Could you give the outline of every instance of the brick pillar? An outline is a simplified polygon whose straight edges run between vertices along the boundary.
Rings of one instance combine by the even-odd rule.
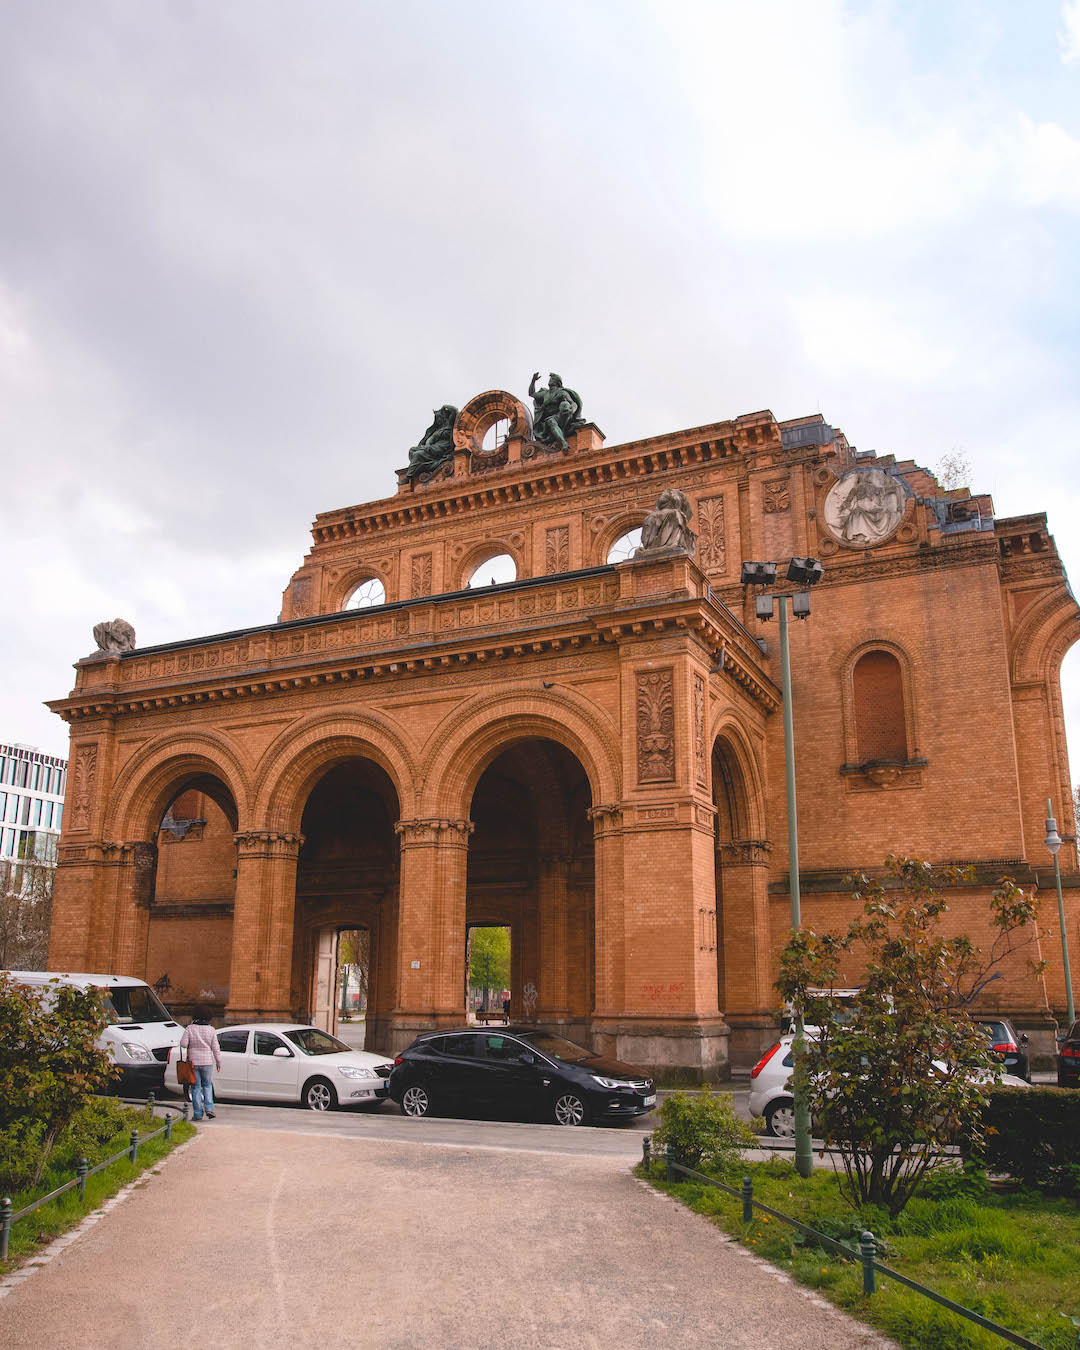
[[[52,917],[49,942],[48,969],[52,971],[94,971],[100,968],[94,961],[94,934],[102,932],[102,924],[94,924],[94,918],[99,912],[102,871],[100,844],[62,845],[54,878]]]
[[[599,1018],[615,1018],[622,1011],[624,982],[622,860],[622,808],[615,803],[590,807],[587,813],[594,826],[594,1017]]]
[[[538,881],[539,960],[538,997],[536,1021],[546,1024],[559,1024],[570,1020],[568,947],[569,871],[572,859],[565,855],[547,855],[541,857]]]
[[[230,987],[226,1018],[229,1022],[293,1020],[292,993],[293,940],[297,862],[303,835],[266,831],[244,831],[236,834],[237,864]]]
[[[390,1050],[395,1051],[409,1044],[418,1031],[464,1024],[465,983],[466,877],[468,840],[475,827],[470,820],[429,819],[398,820],[394,827],[402,843],[396,943],[396,1003],[390,1025]]]
[[[155,843],[142,841],[104,843],[101,847],[102,862],[99,894],[102,920],[97,932],[91,934],[91,955],[99,962],[94,968],[103,972],[145,978],[145,973],[150,907],[153,900],[157,851]]]
[[[770,844],[765,841],[741,840],[717,844],[717,903],[719,959],[722,964],[725,1005],[722,1013],[732,1029],[731,1050],[733,1064],[742,1065],[755,1062],[776,1028],[775,1011],[779,997],[773,987],[770,967],[768,889]]]

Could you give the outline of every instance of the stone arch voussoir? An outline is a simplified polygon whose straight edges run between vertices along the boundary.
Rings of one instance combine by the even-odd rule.
[[[751,839],[762,840],[768,838],[766,798],[763,775],[758,751],[754,747],[745,727],[732,713],[730,708],[722,709],[711,728],[710,757],[718,741],[724,741],[741,776],[748,817],[747,828]]]
[[[1064,586],[1033,605],[1022,615],[1012,642],[1011,678],[1014,684],[1040,682],[1057,675],[1066,652],[1080,637],[1080,622],[1076,602]]]
[[[124,765],[109,792],[110,801],[105,820],[104,838],[124,841],[153,840],[170,800],[187,781],[204,776],[219,779],[231,796],[239,819],[244,820],[251,797],[251,766],[234,744],[218,733],[186,728],[156,739],[138,752]]]
[[[416,756],[407,736],[400,727],[369,711],[351,711],[318,715],[282,733],[262,756],[254,784],[252,813],[248,828],[298,832],[306,802],[315,783],[331,768],[352,758],[366,758],[379,765],[393,782],[402,816],[415,815]]]
[[[562,690],[539,693],[479,695],[462,705],[441,726],[429,746],[423,766],[423,800],[421,814],[461,819],[468,817],[474,790],[483,772],[502,750],[518,741],[535,737],[558,742],[577,757],[589,780],[594,804],[620,801],[622,791],[619,734],[609,719],[579,694]]]

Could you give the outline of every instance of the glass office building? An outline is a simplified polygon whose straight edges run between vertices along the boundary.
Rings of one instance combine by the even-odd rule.
[[[0,743],[0,860],[55,863],[63,815],[63,800],[66,783],[67,760],[20,743]]]

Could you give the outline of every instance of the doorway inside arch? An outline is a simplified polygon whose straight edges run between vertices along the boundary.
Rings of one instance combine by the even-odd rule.
[[[466,944],[466,1008],[468,1021],[481,1023],[502,1018],[508,1021],[511,998],[513,940],[511,927],[496,925],[490,926],[475,925],[467,927]]]
[[[508,1014],[512,1021],[535,1023],[586,1045],[594,1005],[594,877],[593,828],[587,812],[593,802],[586,772],[577,758],[557,741],[531,737],[512,744],[498,754],[482,774],[474,791],[470,814],[476,828],[469,846],[466,903],[466,930],[470,933],[498,927],[509,932]]]
[[[311,789],[302,817],[301,832],[305,839],[298,859],[293,943],[293,1006],[316,1025],[342,1037],[356,1048],[384,1050],[397,987],[395,966],[400,852],[394,824],[400,816],[396,791],[387,773],[371,760],[356,758],[333,764]]]

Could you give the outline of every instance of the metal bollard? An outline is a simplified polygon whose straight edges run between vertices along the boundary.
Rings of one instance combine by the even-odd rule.
[[[742,1214],[743,1222],[748,1223],[753,1223],[753,1191],[752,1178],[746,1174],[743,1179],[741,1189],[743,1210]]]
[[[8,1257],[9,1235],[11,1223],[12,1205],[11,1198],[5,1197],[0,1200],[0,1260],[6,1260]]]
[[[651,1159],[651,1141],[649,1135],[644,1135],[642,1141],[642,1159],[644,1167],[648,1171]]]
[[[865,1295],[871,1295],[875,1293],[876,1289],[874,1263],[876,1256],[876,1244],[873,1234],[867,1230],[861,1234],[859,1246],[859,1253],[862,1264],[863,1278],[863,1291]]]
[[[167,1142],[171,1140],[172,1123],[174,1118],[172,1114],[170,1113],[165,1116],[164,1136]]]
[[[128,1156],[129,1161],[133,1164],[137,1163],[137,1156],[139,1140],[139,1135],[137,1129],[133,1129],[131,1134],[130,1145]]]
[[[182,1106],[182,1119],[187,1122],[189,1113],[189,1103],[186,1099]]]
[[[85,1198],[86,1190],[86,1183],[88,1171],[88,1164],[85,1157],[79,1157],[77,1165],[76,1172],[78,1180],[78,1187],[80,1198]]]
[[[147,1103],[147,1109],[152,1116],[156,1102],[155,1093],[151,1090],[148,1094]]]
[[[673,1144],[668,1143],[665,1152],[666,1176],[666,1181],[670,1184],[676,1182],[676,1177],[674,1168],[675,1160],[675,1150]]]

